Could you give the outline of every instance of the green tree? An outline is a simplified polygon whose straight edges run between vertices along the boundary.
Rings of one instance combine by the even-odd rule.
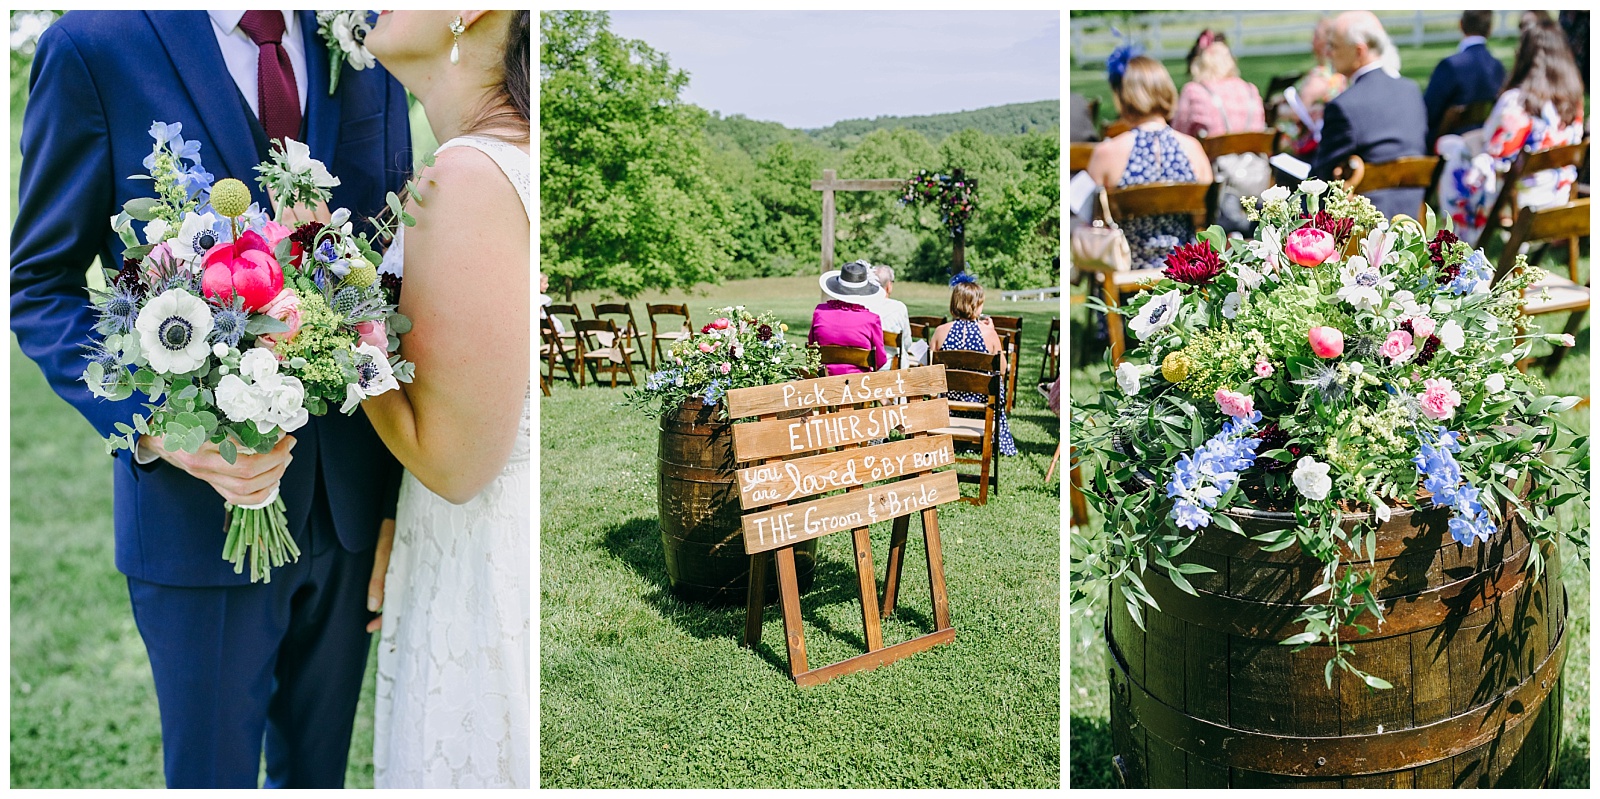
[[[704,111],[679,99],[689,76],[643,42],[614,36],[604,11],[541,12],[541,266],[568,295],[578,289],[601,288],[629,298],[646,289],[684,288],[718,279],[729,260],[732,241],[723,223],[730,203],[709,169]]]
[[[923,270],[916,263],[922,250],[915,212],[899,204],[900,193],[878,191],[874,192],[840,192],[836,194],[836,261],[843,262],[863,257],[875,263],[912,267],[911,272],[920,274]],[[913,130],[900,128],[874,130],[862,138],[859,144],[848,152],[839,170],[839,178],[846,179],[909,178],[915,170],[936,162],[937,152],[923,135]]]

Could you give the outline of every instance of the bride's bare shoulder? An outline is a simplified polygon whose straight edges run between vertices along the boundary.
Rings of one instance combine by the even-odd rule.
[[[473,147],[453,147],[437,154],[432,165],[423,168],[415,182],[419,193],[411,199],[414,205],[424,213],[446,211],[452,214],[502,216],[519,216],[527,220],[518,192],[491,157]]]

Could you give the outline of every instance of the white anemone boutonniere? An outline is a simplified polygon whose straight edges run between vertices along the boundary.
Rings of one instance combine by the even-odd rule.
[[[329,94],[333,94],[337,88],[343,64],[347,63],[354,70],[359,71],[375,66],[375,58],[364,45],[365,38],[371,29],[367,11],[317,11],[316,16],[318,24],[318,32],[328,48],[330,69]]]

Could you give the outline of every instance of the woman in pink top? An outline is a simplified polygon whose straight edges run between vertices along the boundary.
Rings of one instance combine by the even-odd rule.
[[[857,347],[871,350],[870,359],[875,369],[888,361],[883,341],[882,323],[878,315],[857,301],[880,295],[883,289],[868,278],[866,262],[854,261],[837,270],[826,273],[820,279],[822,292],[828,299],[815,307],[808,340],[810,344]],[[829,376],[857,373],[865,371],[851,364],[827,364],[824,368]]]
[[[1222,35],[1208,29],[1202,32],[1189,56],[1188,68],[1191,79],[1182,89],[1171,125],[1176,130],[1187,135],[1202,137],[1245,132],[1260,132],[1266,129],[1264,108],[1258,89],[1241,78],[1235,61]]]

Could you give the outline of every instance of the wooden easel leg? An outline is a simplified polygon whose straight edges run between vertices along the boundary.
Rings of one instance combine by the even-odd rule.
[[[896,607],[910,520],[910,516],[900,516],[894,520],[886,570],[886,577],[883,592],[883,599],[880,614],[883,619],[892,616]]]
[[[952,627],[949,610],[942,560],[942,546],[939,533],[936,507],[922,511],[929,580],[936,630],[948,629]]]
[[[747,617],[744,641],[745,646],[753,647],[759,643],[761,637],[764,609],[765,578],[767,566],[770,561],[770,553],[765,551],[750,556],[750,570],[748,586]]]
[[[780,599],[786,635],[786,642],[791,678],[795,678],[808,670],[797,584],[797,573],[794,556],[793,545],[776,550],[777,571]]]
[[[864,629],[868,652],[875,651],[883,648],[881,625],[878,610],[878,593],[871,553],[869,529],[865,527],[853,529],[854,544]]]

